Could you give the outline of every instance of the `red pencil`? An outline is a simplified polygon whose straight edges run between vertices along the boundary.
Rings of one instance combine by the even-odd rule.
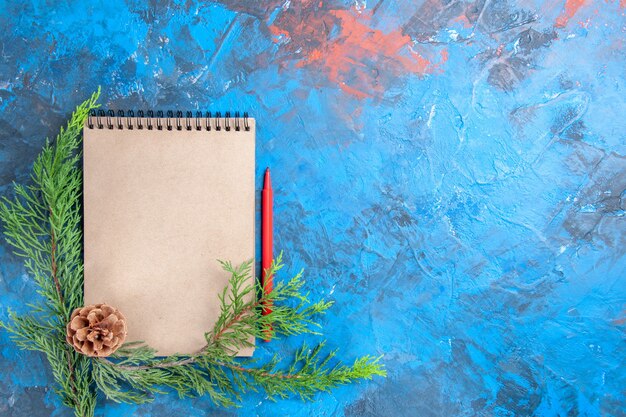
[[[270,292],[273,288],[273,277],[268,274],[273,258],[273,191],[271,186],[270,169],[266,168],[262,193],[262,284],[266,293]],[[272,312],[271,303],[264,305],[262,314],[266,315]],[[268,342],[273,328],[271,326],[265,331],[266,337],[265,341]]]

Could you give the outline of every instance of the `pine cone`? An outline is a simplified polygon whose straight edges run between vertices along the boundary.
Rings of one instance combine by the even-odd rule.
[[[97,304],[75,309],[72,314],[70,321],[67,325],[66,340],[78,352],[91,357],[105,357],[110,355],[118,349],[123,343],[126,337],[127,332],[125,318],[118,310],[105,304]]]

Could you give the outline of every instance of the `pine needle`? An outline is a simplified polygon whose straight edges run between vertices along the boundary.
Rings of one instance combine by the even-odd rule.
[[[286,282],[279,282],[272,291],[267,292],[258,284],[249,284],[252,264],[248,262],[236,267],[228,262],[222,262],[223,269],[231,274],[229,284],[220,296],[221,312],[212,330],[206,334],[207,345],[195,354],[188,357],[173,356],[162,358],[154,357],[154,351],[145,346],[126,346],[112,359],[98,359],[93,363],[97,386],[109,399],[125,402],[148,402],[165,387],[175,390],[182,397],[208,394],[216,404],[226,407],[235,406],[246,392],[264,390],[271,400],[295,395],[310,401],[317,392],[326,392],[337,386],[386,374],[379,358],[368,356],[356,359],[352,365],[344,365],[334,362],[336,350],[324,354],[325,341],[312,348],[305,345],[296,352],[292,361],[285,363],[276,358],[258,367],[252,360],[242,361],[235,358],[237,351],[250,346],[253,338],[268,338],[267,326],[272,323],[273,331],[269,335],[270,339],[301,334],[318,334],[320,325],[314,320],[333,304],[324,300],[310,304],[307,295],[300,292],[304,284],[301,272]],[[281,254],[272,265],[271,274],[275,276],[283,266]],[[273,303],[273,312],[262,316],[262,306],[269,302]],[[249,296],[258,293],[258,298]]]
[[[96,396],[89,358],[78,354],[65,342],[65,326],[73,309],[83,305],[83,277],[81,211],[82,173],[79,166],[82,129],[89,112],[96,108],[100,89],[87,100],[77,107],[66,127],[62,128],[54,141],[48,141],[33,165],[30,186],[14,184],[15,198],[3,198],[0,203],[0,220],[3,224],[5,237],[18,256],[24,258],[27,271],[37,285],[40,298],[36,303],[30,303],[31,311],[19,316],[9,311],[9,321],[0,324],[20,348],[42,352],[48,358],[56,383],[55,390],[66,406],[74,408],[76,417],[92,417],[96,403]]]

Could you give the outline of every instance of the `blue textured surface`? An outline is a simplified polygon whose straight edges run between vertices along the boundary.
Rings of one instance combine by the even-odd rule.
[[[389,378],[341,388],[304,405],[296,399],[272,403],[259,394],[247,396],[241,410],[216,410],[207,398],[180,401],[174,395],[157,397],[153,404],[139,407],[102,402],[96,414],[106,416],[512,416],[625,416],[625,313],[626,106],[626,2],[581,0],[519,1],[271,1],[262,6],[241,0],[213,4],[185,1],[40,2],[0,2],[0,192],[7,193],[11,180],[24,181],[45,137],[54,135],[74,107],[102,84],[104,105],[116,109],[245,109],[258,119],[258,170],[271,165],[276,191],[276,247],[286,252],[290,273],[305,267],[312,295],[332,298],[337,303],[324,322],[330,348],[339,347],[346,361],[364,353],[383,354]],[[71,416],[52,393],[52,375],[40,355],[20,351],[0,332],[0,416]],[[0,247],[0,316],[5,319],[7,306],[20,310],[34,295],[34,286],[19,262],[5,246]],[[300,345],[301,339],[262,346],[257,355]]]

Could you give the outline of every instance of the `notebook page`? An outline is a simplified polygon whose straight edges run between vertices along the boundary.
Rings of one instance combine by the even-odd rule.
[[[84,129],[84,198],[85,304],[106,303],[116,307],[126,316],[128,327],[128,341],[144,341],[163,355],[194,353],[205,345],[204,333],[211,329],[219,313],[218,295],[227,284],[228,276],[216,260],[231,260],[235,265],[254,258],[255,242],[255,120],[249,119],[250,131],[167,130],[88,128]],[[254,349],[245,349],[239,356],[250,356]]]

